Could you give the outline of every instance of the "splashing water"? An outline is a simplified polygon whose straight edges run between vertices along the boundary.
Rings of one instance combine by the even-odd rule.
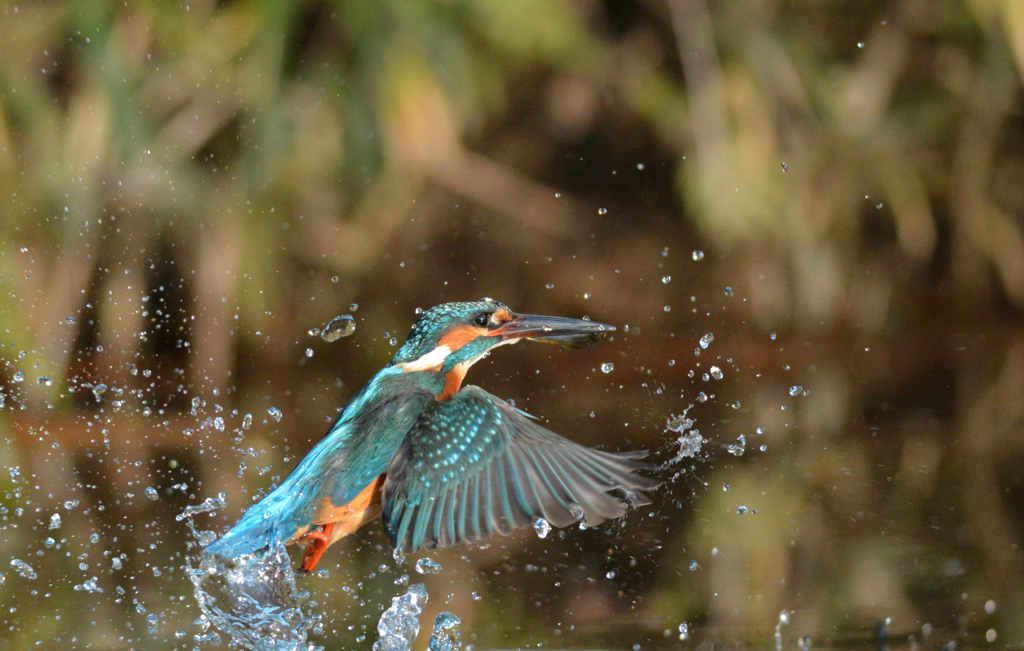
[[[461,647],[461,621],[456,615],[447,611],[443,611],[436,616],[433,628],[428,644],[428,651],[459,651]]]
[[[666,425],[666,430],[680,434],[675,441],[679,446],[675,456],[666,463],[666,467],[672,466],[686,459],[697,457],[701,451],[704,440],[698,429],[691,429],[696,421],[686,416],[692,405],[686,408],[682,414],[670,417]]]
[[[305,651],[308,647],[308,633],[316,620],[303,611],[302,604],[308,593],[297,591],[290,559],[283,545],[278,543],[270,548],[228,560],[201,552],[198,565],[194,567],[189,563],[187,573],[194,586],[194,593],[202,613],[203,631],[211,624],[219,631],[231,635],[231,645],[259,651]],[[213,639],[215,632],[201,637]]]
[[[181,513],[176,516],[176,521],[180,521],[189,519],[198,514],[205,513],[217,509],[226,507],[225,495],[222,491],[216,498],[208,498],[198,505],[186,507]]]
[[[427,601],[428,597],[424,584],[414,584],[409,587],[406,594],[393,598],[392,604],[382,615],[378,624],[379,640],[373,644],[372,651],[408,651],[419,632],[419,624],[418,617]]]

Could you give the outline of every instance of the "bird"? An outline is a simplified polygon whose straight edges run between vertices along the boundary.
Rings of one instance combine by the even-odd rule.
[[[206,553],[233,558],[281,543],[306,546],[297,575],[304,576],[314,568],[329,546],[380,516],[392,547],[407,553],[478,541],[532,525],[539,527],[594,526],[651,502],[646,493],[658,484],[642,472],[652,467],[642,460],[646,451],[614,453],[579,445],[540,426],[534,417],[476,386],[462,384],[469,368],[497,347],[527,339],[573,347],[591,346],[616,328],[589,320],[515,313],[495,299],[447,303],[424,311],[391,362],[350,398],[325,435],[277,488],[252,505],[233,528],[203,549]]]

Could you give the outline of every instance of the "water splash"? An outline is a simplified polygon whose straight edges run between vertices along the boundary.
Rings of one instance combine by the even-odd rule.
[[[259,651],[307,651],[309,632],[316,620],[303,611],[302,604],[309,593],[297,591],[290,559],[283,545],[279,543],[269,548],[228,560],[202,552],[195,567],[189,563],[186,571],[194,587],[194,593],[202,614],[202,628],[197,638],[206,638],[213,634],[202,635],[211,623],[219,632],[231,635],[231,645]]]
[[[392,604],[382,615],[378,624],[379,640],[373,644],[372,651],[408,651],[419,632],[419,624],[418,617],[427,601],[428,597],[424,584],[415,584],[410,586],[405,594],[393,598]]]
[[[436,616],[433,628],[428,644],[428,651],[459,651],[461,647],[461,621],[456,615],[447,611],[443,611]]]
[[[226,507],[225,493],[221,492],[216,498],[208,498],[198,505],[186,507],[181,513],[176,516],[176,521],[180,521],[191,518],[195,515]]]
[[[442,570],[442,566],[436,561],[426,557],[418,560],[415,565],[416,572],[420,574],[439,574]]]
[[[689,405],[680,415],[674,415],[668,419],[665,430],[679,434],[675,441],[679,447],[673,458],[666,462],[665,467],[672,467],[685,459],[696,458],[700,453],[704,440],[698,429],[691,429],[696,422],[687,416],[688,411],[693,405]]]

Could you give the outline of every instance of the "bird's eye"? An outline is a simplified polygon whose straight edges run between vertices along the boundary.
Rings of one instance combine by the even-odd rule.
[[[473,322],[477,325],[481,327],[486,327],[488,323],[489,319],[489,314],[485,313],[480,313],[473,318]]]

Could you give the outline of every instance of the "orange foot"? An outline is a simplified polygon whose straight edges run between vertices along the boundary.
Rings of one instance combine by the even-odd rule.
[[[312,530],[303,535],[298,541],[309,545],[305,552],[301,565],[296,574],[300,578],[308,574],[316,565],[330,544],[331,538],[335,523],[327,523],[318,530]]]

